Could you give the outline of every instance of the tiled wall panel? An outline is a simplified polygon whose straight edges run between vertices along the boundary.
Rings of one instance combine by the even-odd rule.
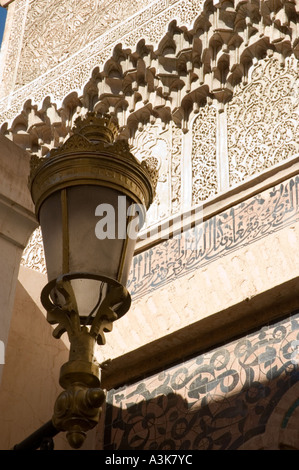
[[[287,428],[299,404],[295,394],[281,406],[284,396],[298,383],[297,344],[299,337],[299,309],[282,320],[208,352],[199,355],[132,384],[108,392],[104,449],[149,450],[174,450],[199,449],[214,450],[247,448],[255,437],[262,436],[267,443],[267,433],[271,433],[272,447],[277,448],[285,443],[279,443],[279,430]],[[273,429],[267,430],[276,415],[280,415],[276,420],[280,425],[276,426],[277,442],[273,442]]]

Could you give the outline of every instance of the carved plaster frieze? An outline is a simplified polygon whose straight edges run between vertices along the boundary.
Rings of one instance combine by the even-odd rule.
[[[46,274],[47,270],[46,271],[46,266],[43,245],[42,236],[40,228],[37,228],[33,233],[30,238],[25,249],[24,249],[21,261],[21,265],[33,270]]]
[[[137,12],[147,8],[154,1],[150,0],[124,0],[120,2],[113,0],[85,0],[81,2],[70,0],[30,0],[27,9],[26,21],[24,27],[20,58],[18,63],[16,81],[13,86],[17,88],[26,84],[55,67],[86,47],[86,45],[99,38],[109,30],[116,28]]]
[[[193,122],[192,131],[192,200],[193,204],[198,204],[216,194],[218,191],[217,158],[216,144],[217,134],[217,112],[214,106],[205,106],[200,111]]]
[[[267,56],[268,51],[279,52],[282,62],[291,55],[299,57],[298,22],[298,3],[294,1],[257,1],[253,3],[248,0],[215,3],[208,0],[165,0],[161,2],[155,2],[89,43],[82,49],[0,101],[0,119],[2,123],[2,132],[27,150],[44,154],[54,146],[60,145],[69,134],[72,124],[77,116],[91,110],[114,114],[123,130],[123,137],[131,138],[138,128],[139,123],[149,122],[152,117],[161,119],[164,125],[172,121],[184,131],[188,131],[190,115],[209,101],[213,102],[221,111],[226,103],[232,99],[236,85],[248,82],[248,72],[254,60],[260,60]]]
[[[199,0],[183,1],[166,0],[150,3],[142,10],[88,44],[74,55],[67,58],[41,76],[22,87],[0,102],[1,132],[25,149],[42,157],[54,147],[59,147],[69,137],[75,119],[91,110],[111,114],[118,122],[121,129],[119,139],[128,139],[134,154],[158,172],[157,195],[148,218],[148,227],[186,208],[212,197],[221,189],[237,183],[277,163],[298,153],[298,60],[299,54],[298,25],[298,2],[281,0],[218,2]],[[29,7],[35,1],[18,0],[19,12]],[[191,155],[188,169],[186,165],[186,153]],[[223,184],[227,172],[227,183]]]
[[[173,123],[165,128],[161,123],[155,123],[151,123],[139,128],[132,143],[132,153],[141,161],[149,162],[157,169],[158,178],[155,198],[146,216],[146,224],[145,229],[178,212],[181,208],[181,186],[182,170],[181,166],[182,144],[182,132]]]
[[[113,50],[119,43],[125,48],[134,48],[139,41],[143,40],[155,49],[167,31],[168,25],[174,18],[190,27],[202,8],[203,0],[193,0],[131,1],[117,2],[113,0],[85,2],[78,7],[77,3],[70,0],[49,2],[48,0],[31,0],[29,7],[24,0],[18,0],[23,2],[20,12],[27,17],[21,21],[16,16],[16,27],[20,29],[20,24],[25,21],[22,29],[13,30],[10,41],[13,45],[10,53],[6,57],[7,68],[4,72],[3,83],[13,84],[15,89],[11,90],[10,97],[0,102],[0,114],[9,119],[13,118],[21,109],[28,96],[39,105],[48,94],[56,102],[62,102],[66,95],[76,91],[80,96],[95,67],[102,68],[111,56]],[[15,61],[16,53],[21,47],[23,51],[18,62]],[[132,59],[130,58],[127,65],[131,66]],[[103,7],[107,22],[103,17]],[[121,3],[121,12],[117,11]],[[14,74],[18,75],[15,83]],[[23,36],[23,44],[19,43]],[[89,3],[94,6],[88,8]]]
[[[272,56],[255,63],[250,70],[250,78],[247,84],[242,84],[237,87],[233,98],[227,105],[228,152],[230,175],[230,186],[238,183],[298,153],[299,147],[298,137],[299,133],[299,85],[298,62],[294,57],[287,58],[284,63],[280,63],[277,56]]]

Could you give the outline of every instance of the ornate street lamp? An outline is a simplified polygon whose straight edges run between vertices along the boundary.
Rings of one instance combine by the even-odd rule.
[[[44,158],[32,157],[32,168],[30,178],[30,186],[37,217],[41,226],[49,282],[44,288],[41,295],[42,303],[46,310],[48,323],[57,325],[53,332],[54,337],[59,338],[66,331],[70,342],[69,361],[61,367],[59,383],[65,389],[56,400],[52,422],[56,429],[67,432],[67,439],[73,448],[81,447],[87,431],[97,425],[105,395],[100,386],[100,371],[94,357],[94,348],[96,343],[103,345],[105,341],[104,333],[112,330],[112,323],[126,313],[130,309],[131,299],[126,287],[137,235],[154,195],[155,175],[144,162],[140,163],[130,152],[126,142],[115,140],[119,130],[110,117],[89,113],[83,119],[77,118],[72,136],[59,148],[53,150]]]

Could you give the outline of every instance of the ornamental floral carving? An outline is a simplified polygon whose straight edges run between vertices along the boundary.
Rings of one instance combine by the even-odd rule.
[[[298,134],[299,100],[299,88],[298,61],[293,57],[288,58],[283,66],[276,57],[269,57],[258,62],[252,69],[249,83],[238,87],[232,100],[227,107],[228,148],[230,171],[230,184],[235,184],[276,164],[295,155],[299,150]]]
[[[16,101],[23,100],[23,91],[17,90],[26,84],[30,89],[26,96],[34,97],[34,101],[43,99],[44,93],[61,100],[67,93],[83,88],[94,67],[103,66],[110,56],[113,49],[120,41],[126,46],[132,47],[143,38],[150,42],[158,43],[167,30],[167,25],[175,17],[182,20],[184,24],[191,25],[198,13],[198,7],[202,6],[203,0],[165,0],[161,1],[141,0],[125,0],[121,2],[114,0],[88,0],[83,2],[71,0],[15,0],[18,12],[15,18],[9,41],[10,45],[3,74],[3,80],[6,90],[2,96],[14,92]],[[44,76],[39,81],[31,84],[40,75]],[[76,73],[70,71],[76,68]]]
[[[193,204],[197,204],[207,199],[217,193],[217,182],[218,178],[217,173],[216,146],[216,108],[207,105],[201,109],[193,123],[192,130],[192,198]]]
[[[83,2],[76,11],[71,8],[77,3],[66,0],[58,4],[73,27],[75,36],[91,41],[78,50],[71,47],[65,57],[52,48],[57,35],[52,33],[48,52],[28,45],[28,55],[34,49],[36,56],[32,61],[50,60],[49,66],[43,75],[33,74],[30,81],[23,86],[14,87],[16,76],[20,84],[26,83],[19,76],[30,73],[36,66],[24,60],[27,22],[31,22],[30,11],[44,2],[17,0],[18,13],[13,19],[18,23],[18,28],[13,25],[4,63],[3,86],[9,85],[6,95],[0,102],[0,119],[3,124],[1,131],[29,150],[35,147],[43,154],[67,137],[73,117],[90,109],[116,115],[128,138],[132,129],[127,128],[128,122],[141,123],[146,109],[151,108],[166,124],[172,120],[186,132],[192,109],[197,108],[208,98],[223,110],[224,105],[232,98],[238,83],[249,80],[248,71],[253,61],[263,59],[269,50],[277,52],[283,60],[293,54],[297,59],[299,53],[297,31],[298,6],[295,2],[281,1],[222,1],[215,3],[208,0],[167,0],[141,3],[144,7],[131,16],[124,15],[123,20],[92,40],[93,27],[89,33],[87,25],[102,15],[96,14],[91,18],[83,8],[82,15],[83,23],[77,18]],[[62,37],[61,46],[62,51],[66,43]],[[58,24],[63,16],[59,9]],[[86,39],[82,30],[91,35]],[[107,1],[100,4],[107,5],[113,5]],[[32,27],[28,34],[35,34]],[[34,116],[34,126],[30,120]],[[49,15],[54,14],[50,8]]]
[[[61,63],[66,59],[109,30],[116,26],[137,11],[147,7],[151,0],[125,0],[121,2],[113,0],[86,0],[82,2],[75,0],[31,0],[27,8],[27,14],[23,32],[21,52],[18,68],[16,87],[21,86],[27,83]]]
[[[137,132],[133,143],[132,152],[139,160],[147,162],[152,168],[154,165],[159,175],[157,183],[156,194],[154,201],[147,214],[147,227],[154,224],[176,212],[180,209],[181,201],[181,144],[182,132],[173,123],[165,129],[160,124],[148,124]]]
[[[46,267],[43,246],[42,236],[40,227],[33,232],[23,253],[21,261],[21,265],[29,268],[36,271],[46,274]]]

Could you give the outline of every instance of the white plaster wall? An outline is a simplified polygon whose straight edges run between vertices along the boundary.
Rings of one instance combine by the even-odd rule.
[[[15,292],[20,262],[23,250],[27,243],[29,237],[37,224],[33,211],[33,205],[27,184],[30,164],[29,163],[30,158],[28,153],[19,148],[19,147],[0,134],[0,342],[6,347],[14,301]],[[0,363],[0,382],[2,375],[3,367]]]

